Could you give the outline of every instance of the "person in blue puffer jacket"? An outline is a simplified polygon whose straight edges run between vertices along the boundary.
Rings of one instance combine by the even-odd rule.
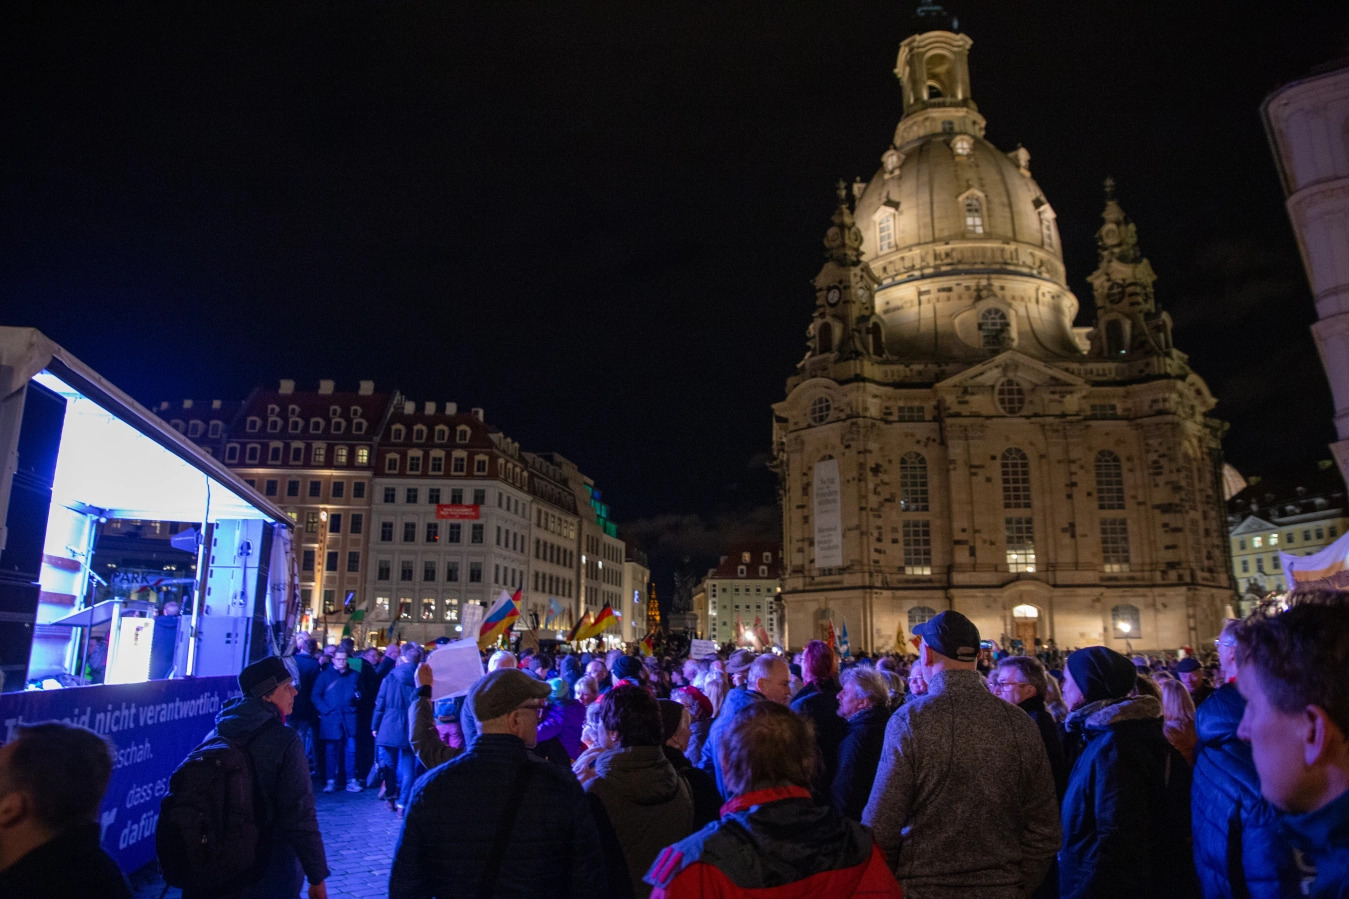
[[[1238,621],[1229,618],[1216,642],[1224,682],[1197,711],[1195,723],[1198,745],[1192,784],[1192,820],[1195,863],[1204,899],[1233,899],[1248,896],[1257,899],[1297,895],[1300,874],[1291,847],[1281,831],[1278,811],[1262,796],[1250,746],[1236,735],[1246,704],[1234,682],[1238,672],[1235,631]]]
[[[410,641],[401,650],[399,663],[384,679],[379,687],[372,718],[372,731],[375,738],[385,790],[386,804],[390,809],[402,813],[409,800],[414,779],[415,756],[409,738],[408,716],[410,707],[417,694],[418,686],[415,680],[415,671],[422,658],[421,646]]]

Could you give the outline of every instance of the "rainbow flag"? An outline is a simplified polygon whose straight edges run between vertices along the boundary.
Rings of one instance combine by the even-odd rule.
[[[522,594],[518,589],[513,597],[503,590],[498,598],[487,614],[480,629],[478,641],[481,648],[494,643],[503,634],[508,632],[520,614],[518,602]]]
[[[606,629],[616,623],[618,619],[610,605],[606,603],[598,614],[596,614],[590,626],[585,630],[580,639],[585,639],[597,636]]]

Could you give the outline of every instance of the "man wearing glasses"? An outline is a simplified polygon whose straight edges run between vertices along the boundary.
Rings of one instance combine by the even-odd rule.
[[[1068,774],[1059,728],[1046,706],[1045,698],[1047,673],[1037,658],[1025,656],[1009,656],[999,662],[990,681],[990,687],[995,695],[1025,711],[1037,725],[1049,759],[1058,799],[1061,803],[1066,787]]]
[[[390,878],[390,898],[471,895],[499,896],[536,895],[543,884],[549,885],[548,896],[596,896],[613,894],[595,819],[583,789],[569,770],[533,756],[538,724],[552,688],[516,668],[502,668],[485,675],[470,689],[465,704],[479,723],[478,732],[468,751],[426,773],[414,786],[396,851]]]

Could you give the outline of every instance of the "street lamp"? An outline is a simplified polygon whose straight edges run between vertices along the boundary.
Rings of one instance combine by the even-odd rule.
[[[1126,644],[1127,654],[1132,655],[1132,649],[1130,639],[1131,623],[1127,621],[1118,621],[1116,624],[1117,629],[1125,634]]]

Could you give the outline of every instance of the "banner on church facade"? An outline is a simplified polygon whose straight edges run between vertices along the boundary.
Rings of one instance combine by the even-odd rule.
[[[817,568],[837,568],[843,566],[841,507],[841,488],[838,461],[834,458],[815,463],[813,472],[814,563]]]

